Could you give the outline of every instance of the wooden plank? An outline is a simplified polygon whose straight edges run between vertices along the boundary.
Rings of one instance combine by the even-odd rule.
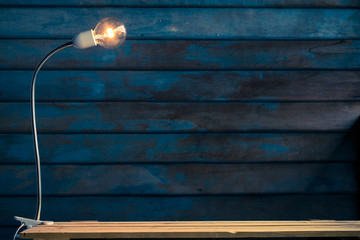
[[[49,165],[43,166],[43,184],[44,194],[59,195],[130,194],[168,194],[172,195],[181,194],[255,194],[304,193],[355,193],[357,189],[354,164],[348,163],[328,163],[324,164],[314,163],[298,163],[290,164],[278,163],[276,164],[139,164],[133,165],[129,164],[115,165]],[[8,183],[0,187],[0,194],[10,195],[19,194],[34,194],[35,186],[35,167],[31,165],[0,165],[0,180]]]
[[[311,100],[358,100],[360,89],[360,74],[356,71],[91,71],[48,71],[44,70],[39,75],[36,88],[36,95],[37,101],[159,101],[227,101],[250,100],[294,100],[298,101]],[[28,101],[30,97],[30,80],[34,71],[1,71],[0,84],[8,87],[0,89],[0,101]]]
[[[356,195],[316,195],[309,194],[307,195],[265,195],[211,196],[188,196],[138,197],[102,197],[98,196],[92,197],[44,197],[43,204],[42,219],[57,221],[89,220],[110,221],[184,221],[207,220],[295,220],[318,219],[357,220],[357,204]],[[0,218],[0,224],[5,224],[17,226],[17,222],[13,220],[13,215],[32,217],[35,212],[36,197],[1,197],[0,202],[2,207],[2,218]]]
[[[185,1],[179,0],[144,0],[140,1],[124,0],[120,2],[115,0],[106,0],[108,1],[96,0],[54,0],[50,1],[44,0],[31,1],[23,0],[0,0],[0,4],[3,6],[72,6],[100,6],[133,7],[324,7],[328,8],[335,7],[337,8],[342,7],[360,7],[360,2],[357,0],[328,0],[324,1],[320,0],[294,0],[290,1],[276,0],[258,0],[254,1],[242,0],[201,0],[203,1],[195,0],[189,0]]]
[[[197,221],[143,221],[121,222],[121,227],[129,227],[129,231],[133,232],[132,231],[138,228],[144,229],[147,228],[154,228],[158,227],[167,231],[174,226],[177,229],[181,229],[207,227],[241,227],[251,227],[256,226],[263,227],[286,226],[284,227],[301,226],[305,226],[309,227],[309,223],[313,228],[320,227],[327,227],[332,226],[335,228],[343,227],[343,224],[355,224],[352,226],[348,226],[349,228],[353,227],[357,227],[358,224],[357,221],[351,220],[343,221],[342,220],[340,224],[338,220],[302,220],[298,221]],[[102,222],[94,220],[88,221],[80,221],[60,222],[56,222],[56,225],[49,226],[49,228],[57,228],[61,226],[68,228],[79,227],[93,227],[97,228],[100,224],[102,228],[103,227],[112,227],[119,226],[119,222]]]
[[[162,132],[167,131],[180,132],[184,131],[199,132],[224,131],[305,131],[338,131],[349,130],[357,120],[360,109],[360,102],[312,102],[308,103],[296,102],[235,102],[231,103],[217,102],[209,102],[205,103],[191,102],[158,103],[146,102],[118,102],[102,103],[38,103],[37,112],[38,129],[41,131],[62,132],[60,131],[79,132],[103,131],[110,132]],[[0,103],[0,132],[30,132],[30,108],[28,103]]]
[[[238,8],[117,8],[113,7],[107,8],[75,8],[65,7],[47,8],[43,7],[37,8],[17,8],[0,8],[0,37],[13,38],[71,38],[78,33],[95,27],[99,20],[107,16],[119,16],[126,26],[129,38],[142,39],[262,39],[338,39],[360,38],[360,20],[360,11],[356,9],[272,9],[260,8],[256,9]]]
[[[110,51],[97,47],[85,50],[70,48],[59,53],[45,64],[45,68],[70,70],[71,69],[110,69],[117,70],[126,69],[139,70],[143,69],[182,70],[186,69],[197,70],[212,70],[261,69],[350,69],[360,68],[360,40],[286,41],[194,41],[172,40],[128,40],[116,51]],[[0,52],[0,69],[33,69],[36,65],[49,51],[66,42],[66,40],[1,39],[0,46],[5,50]]]
[[[39,135],[42,163],[57,164],[68,163],[72,164],[131,163],[182,163],[200,162],[207,163],[246,163],[269,162],[297,162],[301,161],[314,162],[333,161],[344,162],[357,160],[357,147],[354,134],[332,133],[305,133],[291,134],[287,133],[267,134],[239,134],[220,133],[216,134],[74,134],[43,134]],[[32,138],[31,134],[0,134],[0,155],[4,157],[0,159],[1,164],[32,164],[34,160],[34,154]]]
[[[347,237],[360,237],[360,221],[339,221],[329,224],[329,221],[310,221],[298,223],[294,221],[290,222],[275,221],[268,225],[269,221],[264,223],[256,221],[256,222],[247,221],[243,222],[234,221],[230,222],[201,222],[195,221],[193,222],[178,222],[174,223],[170,222],[152,223],[130,223],[134,226],[129,227],[127,222],[112,222],[110,226],[108,222],[103,223],[99,222],[90,226],[85,225],[80,225],[76,222],[72,223],[68,223],[56,222],[52,225],[39,225],[31,229],[26,230],[21,233],[22,238],[34,238],[38,237],[51,238],[59,237],[78,238],[94,238],[98,237],[117,238],[228,238],[251,237]]]

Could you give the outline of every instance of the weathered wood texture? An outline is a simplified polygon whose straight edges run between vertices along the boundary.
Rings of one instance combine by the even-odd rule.
[[[261,101],[288,100],[303,101],[326,100],[358,100],[360,96],[360,73],[356,71],[102,71],[73,71],[69,70],[59,71],[45,71],[39,73],[36,91],[37,101],[235,101],[248,100]],[[33,72],[30,70],[26,71],[16,70],[8,71],[4,70],[0,76],[0,85],[8,87],[0,89],[0,101],[28,101],[30,97],[30,80]]]
[[[230,238],[253,237],[353,237],[360,237],[360,221],[335,221],[332,220],[328,221],[217,221],[171,222],[58,222],[51,225],[39,225],[31,229],[26,230],[21,233],[22,238],[39,238],[44,239],[67,238],[111,238],[177,238],[199,238],[203,239],[212,238]]]
[[[88,220],[111,221],[184,221],[207,220],[290,220],[321,219],[354,220],[358,217],[356,211],[357,207],[355,195],[350,194],[346,195],[332,194],[322,195],[318,194],[292,195],[253,195],[199,196],[120,196],[55,197],[45,197],[43,203],[43,210],[42,219],[57,221]],[[31,217],[35,212],[36,197],[1,197],[0,202],[3,207],[2,217],[0,219],[0,224],[9,226],[17,224],[12,215],[27,216]]]
[[[154,196],[104,197],[45,197],[43,201],[43,211],[42,218],[57,221],[88,220],[111,221],[179,221],[211,220],[289,220],[322,219],[353,220],[357,219],[356,211],[357,207],[355,195],[334,195],[330,194],[324,195],[303,195],[259,195],[221,196],[164,196],[158,197]],[[8,226],[13,225],[17,227],[18,223],[13,220],[13,215],[27,216],[32,217],[35,211],[36,197],[1,197],[2,215],[0,219],[0,224]],[[1,237],[14,235],[16,228],[0,228]]]
[[[313,163],[297,163],[289,164],[283,163],[261,164],[194,164],[141,164],[133,165],[129,164],[103,165],[51,165],[43,166],[44,193],[54,195],[64,195],[129,194],[253,194],[312,193],[357,193],[354,164],[348,163],[329,163],[325,164]],[[25,194],[30,195],[35,187],[34,169],[33,165],[2,165],[0,169],[0,181],[9,183],[3,185],[0,189],[0,194],[7,195]]]
[[[360,10],[354,9],[270,9],[222,8],[116,8],[63,8],[59,7],[50,9],[44,8],[19,8],[0,8],[0,37],[53,38],[71,38],[79,32],[94,28],[99,20],[106,16],[119,16],[126,25],[129,38],[146,39],[152,38],[161,39],[255,39],[261,38],[274,39],[335,39],[360,38]]]
[[[360,67],[360,40],[335,40],[303,41],[266,41],[262,40],[250,41],[224,41],[170,40],[128,40],[116,51],[105,50],[99,47],[86,50],[73,49],[65,49],[47,62],[45,68],[58,69],[81,69],[85,70],[102,69],[110,69],[115,70],[128,69],[137,70],[141,69],[152,70],[210,70],[255,69],[342,69],[352,70]],[[0,69],[33,69],[40,60],[52,49],[64,43],[64,40],[2,39],[0,43],[0,47],[5,50],[0,52]]]
[[[238,131],[272,131],[276,130],[287,131],[342,131],[350,129],[357,120],[360,112],[360,102],[312,102],[308,103],[278,102],[235,102],[231,103],[221,102],[209,102],[205,103],[193,102],[188,103],[178,102],[167,103],[137,102],[112,102],[102,103],[38,103],[37,113],[38,129],[42,131],[56,132],[61,131],[78,131],[135,132],[159,132],[170,131],[181,132],[185,131],[202,132],[221,131],[225,132]],[[19,132],[30,131],[30,124],[29,103],[0,103],[0,117],[2,121],[0,132]]]
[[[357,134],[329,133],[299,133],[295,134],[287,133],[257,134],[231,134],[227,133],[205,134],[143,134],[40,134],[39,137],[42,160],[45,164],[74,164],[141,163],[189,163],[193,162],[212,163],[244,163],[289,162],[340,162],[357,161],[357,146],[351,141]],[[33,164],[33,153],[32,136],[28,134],[0,134],[0,155],[4,157],[0,159],[1,164]]]
[[[24,0],[0,0],[0,5],[5,6],[92,6],[90,7],[99,6],[136,7],[265,7],[263,8],[272,7],[298,7],[302,8],[307,7],[324,7],[328,8],[335,7],[333,8],[350,7],[360,7],[360,0],[355,0],[297,0],[288,1],[280,0],[253,0],[251,1],[245,0],[189,0],[185,1],[181,0],[140,0],[142,1],[126,0],[121,1],[113,0],[70,0],[55,0],[51,1],[43,0],[32,1]]]
[[[44,1],[0,0],[0,85],[4,86],[0,91],[0,182],[5,183],[0,186],[0,237],[7,236],[10,227],[17,225],[12,219],[13,214],[31,218],[35,211],[35,172],[30,131],[29,88],[33,68],[49,51],[70,39],[77,33],[94,27],[97,21],[106,16],[119,17],[127,26],[129,39],[116,52],[97,48],[82,50],[70,48],[58,53],[46,63],[37,83],[37,112],[40,135],[40,149],[43,165],[45,199],[42,218],[57,221],[84,220],[120,221],[213,220],[257,220],[358,219],[358,184],[360,89],[360,4],[359,0],[293,1],[272,0],[264,1],[203,0],[177,1],[160,0],[150,1],[92,1],[84,0]]]

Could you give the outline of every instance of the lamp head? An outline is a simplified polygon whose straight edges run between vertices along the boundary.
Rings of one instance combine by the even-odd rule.
[[[96,25],[95,30],[90,30],[77,34],[73,39],[73,44],[75,48],[83,49],[93,47],[99,45],[105,48],[109,49],[113,49],[121,45],[125,41],[126,35],[126,30],[124,24],[119,20],[115,18],[104,18]]]

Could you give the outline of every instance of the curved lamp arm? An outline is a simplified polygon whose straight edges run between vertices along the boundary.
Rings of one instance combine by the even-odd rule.
[[[60,46],[53,50],[43,58],[36,68],[32,77],[31,92],[31,110],[32,128],[34,147],[37,178],[37,208],[34,220],[15,216],[15,219],[22,223],[15,234],[13,239],[15,239],[19,230],[24,226],[31,228],[40,224],[52,224],[52,221],[41,221],[40,219],[42,203],[42,191],[41,170],[39,148],[38,143],[35,108],[35,87],[37,75],[44,64],[52,55],[68,47],[73,46],[79,49],[83,49],[93,47],[98,45],[109,49],[116,48],[124,42],[126,37],[126,30],[124,24],[116,18],[103,18],[97,25],[94,30],[89,30],[78,34],[70,41]]]
[[[41,178],[40,157],[38,144],[37,129],[36,123],[35,102],[35,87],[37,75],[41,68],[44,64],[51,56],[60,51],[68,47],[73,46],[73,42],[71,41],[69,42],[64,44],[51,51],[49,54],[44,57],[38,65],[35,70],[32,78],[31,89],[31,111],[32,127],[33,139],[35,155],[36,170],[37,178],[37,208],[35,218],[35,220],[40,220],[41,209],[42,205],[42,191]]]
[[[45,56],[37,66],[35,70],[32,78],[30,98],[31,104],[31,108],[32,132],[34,148],[36,169],[37,179],[37,204],[36,213],[34,219],[23,218],[15,216],[15,220],[19,221],[23,224],[17,229],[13,239],[15,239],[20,229],[25,226],[28,228],[31,228],[37,225],[41,224],[50,225],[54,223],[51,221],[41,221],[40,219],[42,203],[42,188],[41,171],[41,167],[39,149],[38,142],[36,121],[35,102],[35,88],[37,76],[40,70],[45,63],[51,56],[60,51],[68,47],[73,46],[73,42],[71,41],[58,47]]]

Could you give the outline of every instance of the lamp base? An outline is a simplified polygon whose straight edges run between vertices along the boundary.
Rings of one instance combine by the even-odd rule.
[[[28,228],[26,229],[32,228],[38,225],[51,225],[55,222],[51,221],[48,221],[38,220],[26,218],[15,216],[14,215],[14,219],[21,222],[22,223]]]

